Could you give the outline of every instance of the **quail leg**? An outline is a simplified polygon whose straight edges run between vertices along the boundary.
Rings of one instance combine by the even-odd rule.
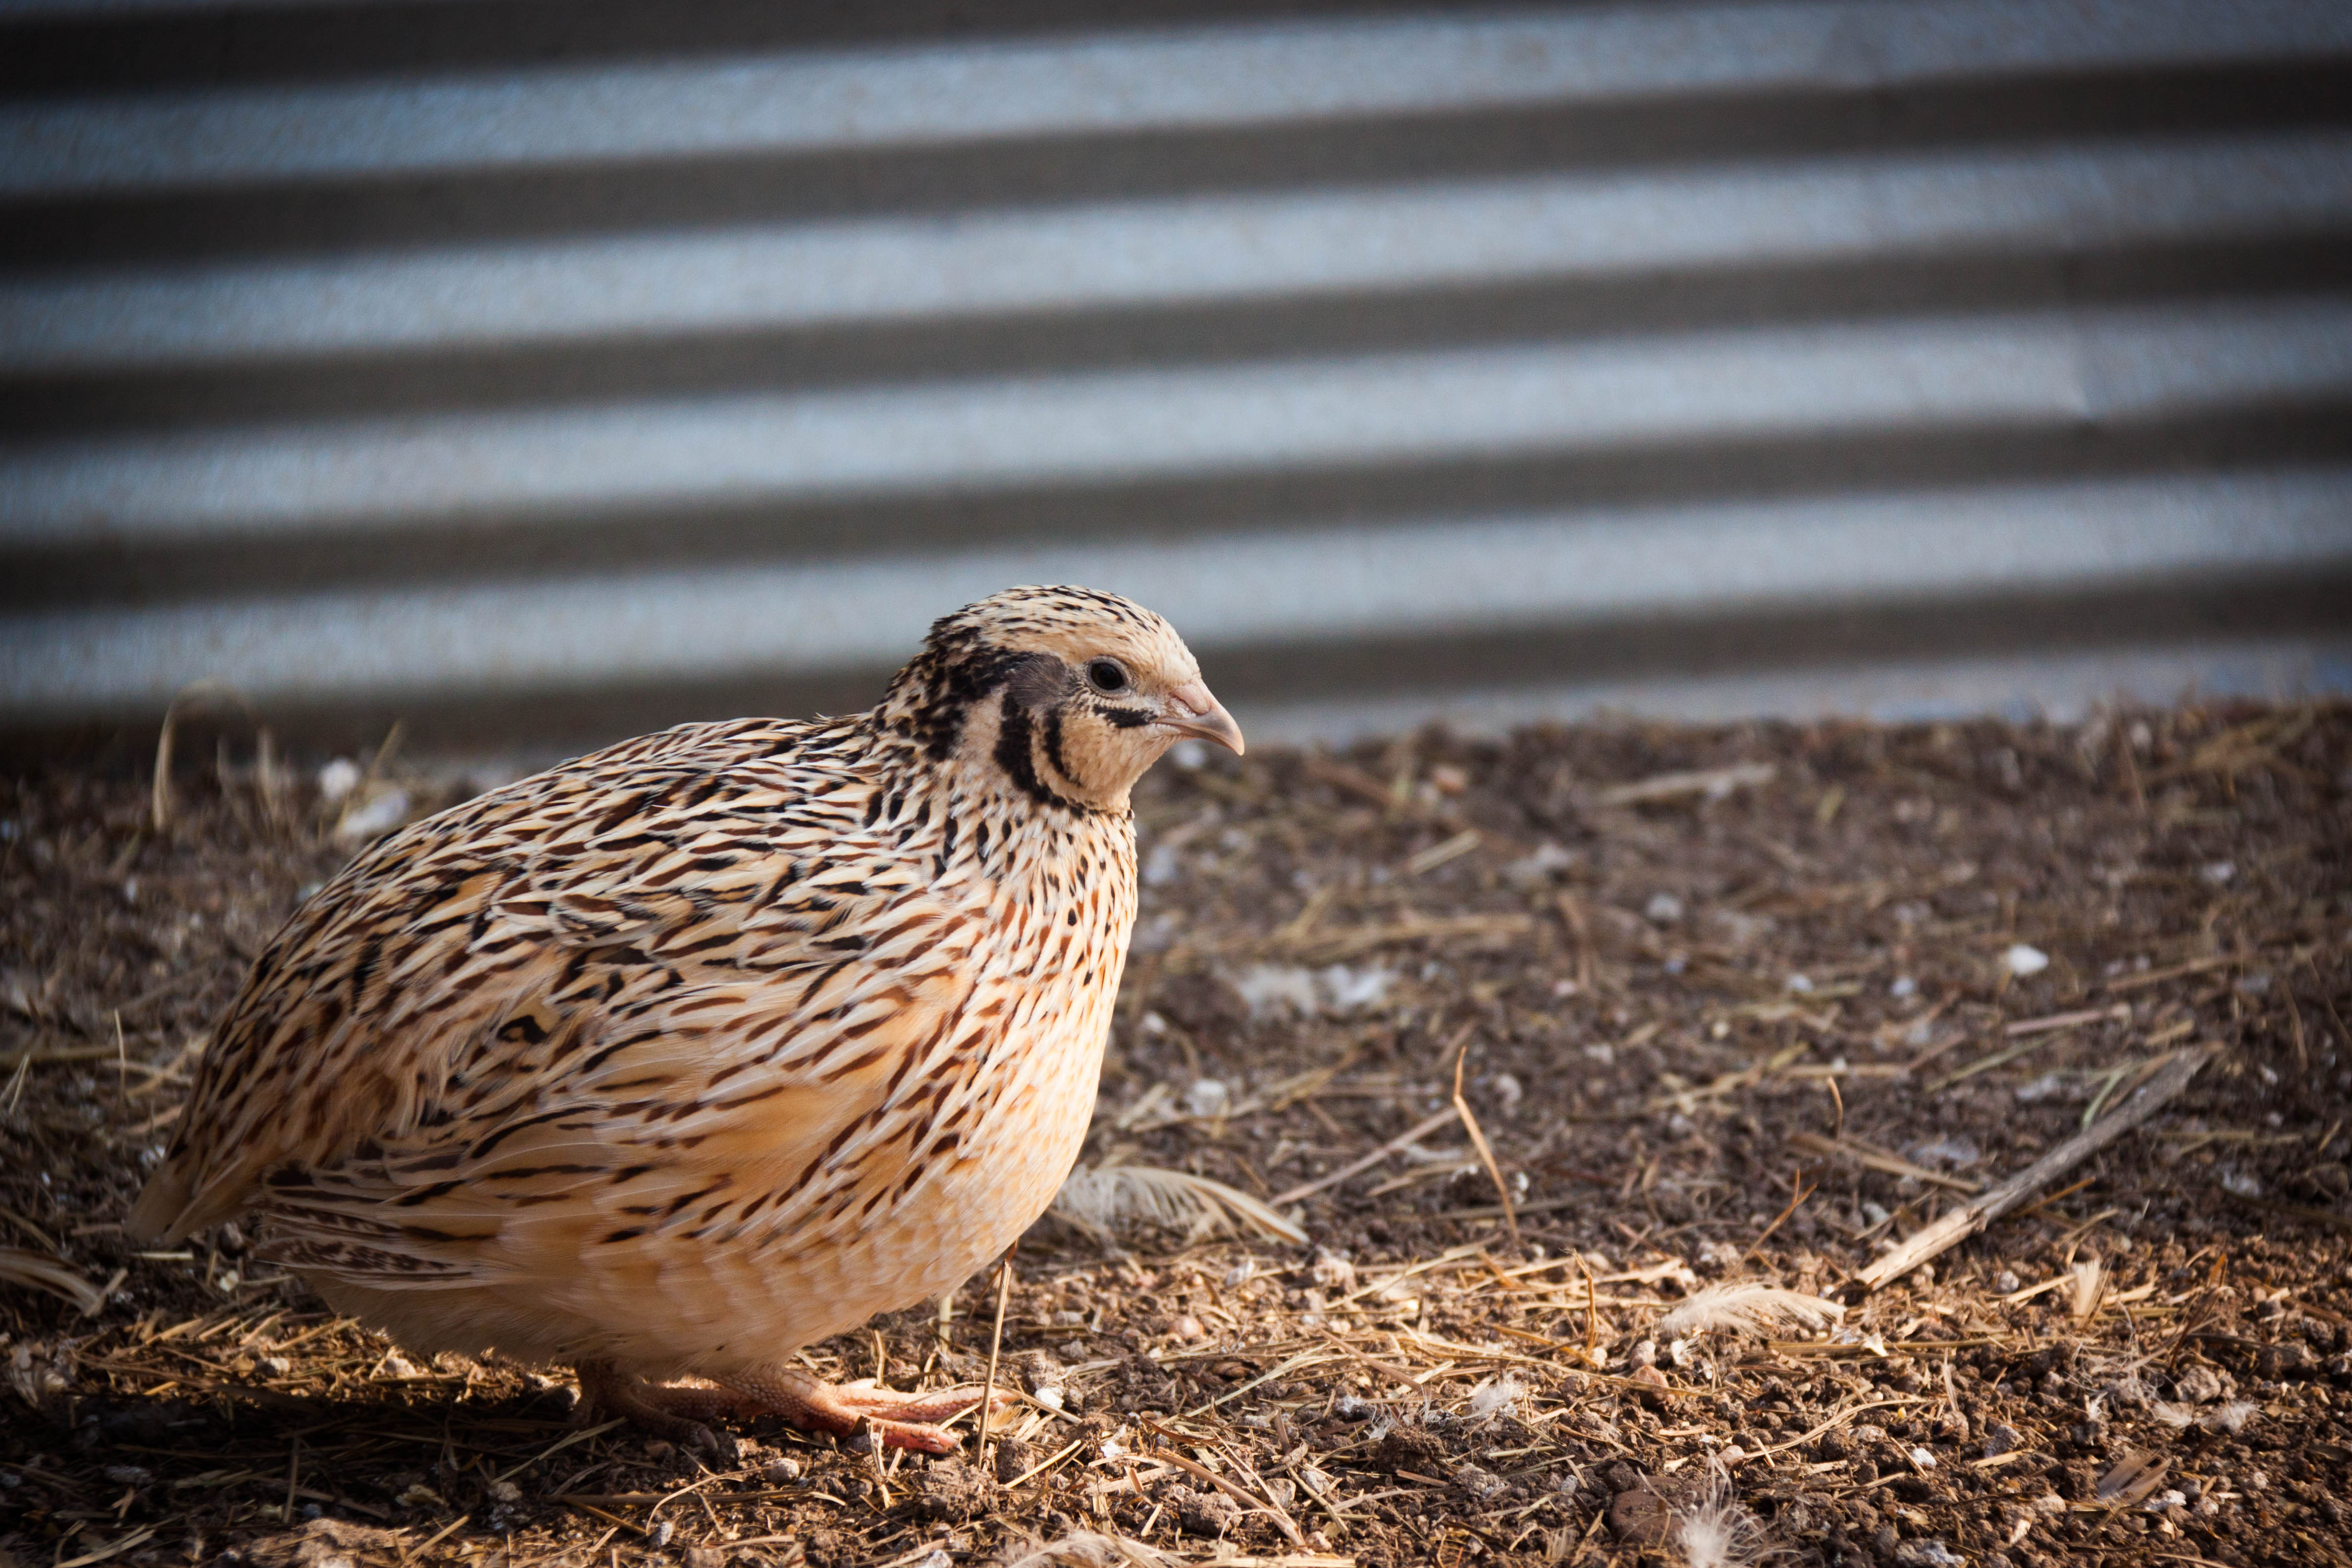
[[[657,1436],[724,1458],[733,1458],[736,1447],[731,1437],[710,1424],[721,1416],[737,1411],[743,1402],[739,1395],[722,1387],[648,1384],[627,1373],[610,1362],[583,1362],[575,1364],[583,1396],[578,1415],[584,1421],[599,1415],[620,1417]]]
[[[865,1384],[830,1384],[796,1367],[733,1374],[717,1386],[649,1384],[625,1373],[609,1362],[583,1362],[574,1366],[582,1384],[583,1415],[591,1411],[625,1418],[654,1435],[724,1458],[733,1457],[733,1440],[710,1424],[723,1417],[773,1413],[796,1428],[849,1438],[867,1421],[880,1445],[937,1454],[957,1452],[961,1438],[938,1424],[976,1409],[982,1395],[977,1387],[902,1394]],[[1011,1400],[1001,1391],[995,1396],[1000,1409]]]
[[[723,1384],[736,1394],[739,1408],[770,1411],[798,1428],[847,1437],[855,1434],[862,1422],[870,1422],[875,1440],[882,1446],[940,1455],[958,1451],[961,1439],[938,1424],[977,1409],[983,1394],[977,1386],[903,1394],[863,1384],[826,1384],[797,1367],[781,1367],[755,1373],[728,1374]],[[994,1394],[1000,1410],[1011,1398],[1001,1391]]]

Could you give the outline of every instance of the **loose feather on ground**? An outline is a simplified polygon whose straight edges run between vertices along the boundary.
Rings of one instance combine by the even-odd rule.
[[[1082,1165],[1073,1170],[1056,1195],[1051,1213],[1100,1238],[1149,1226],[1181,1232],[1188,1244],[1217,1237],[1251,1235],[1294,1243],[1306,1242],[1307,1232],[1262,1201],[1213,1179],[1176,1170],[1127,1165],[1096,1169]]]
[[[1839,1303],[1753,1280],[1727,1282],[1708,1288],[1685,1300],[1658,1321],[1654,1332],[1662,1339],[1680,1338],[1708,1330],[1759,1334],[1777,1328],[1795,1327],[1814,1330],[1842,1321],[1845,1310]]]

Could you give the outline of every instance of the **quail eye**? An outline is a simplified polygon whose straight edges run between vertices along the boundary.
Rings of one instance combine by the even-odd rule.
[[[1098,690],[1105,693],[1113,693],[1125,689],[1128,684],[1127,675],[1118,664],[1109,658],[1096,658],[1087,665],[1087,673],[1089,682]]]

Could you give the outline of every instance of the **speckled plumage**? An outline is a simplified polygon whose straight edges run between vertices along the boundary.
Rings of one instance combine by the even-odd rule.
[[[1240,742],[1181,641],[1159,616],[1109,595],[1064,588],[1012,590],[943,619],[874,712],[841,720],[688,724],[575,760],[415,825],[363,854],[299,911],[264,953],[215,1036],[176,1142],[133,1211],[134,1233],[174,1238],[251,1207],[267,1215],[270,1249],[330,1300],[417,1351],[497,1349],[623,1377],[700,1373],[761,1404],[797,1348],[952,1288],[1005,1248],[1048,1205],[1083,1142],[1135,905],[1129,786],[1181,732]]]

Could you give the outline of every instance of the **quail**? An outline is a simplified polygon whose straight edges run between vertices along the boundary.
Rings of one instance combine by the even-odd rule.
[[[1003,1252],[1049,1205],[1084,1142],[1136,907],[1131,786],[1178,740],[1192,736],[1241,752],[1244,738],[1164,618],[1112,594],[1059,585],[1009,589],[940,619],[872,711],[840,719],[690,723],[612,746],[476,797],[378,842],[300,907],[258,958],[213,1037],[173,1142],[131,1212],[132,1235],[165,1243],[250,1211],[262,1217],[267,1251],[333,1305],[418,1352],[499,1351],[530,1363],[570,1363],[594,1405],[671,1438],[721,1446],[709,1423],[766,1411],[802,1427],[940,1453],[958,1444],[941,1424],[977,1402],[972,1390],[912,1394],[819,1381],[794,1359],[802,1348],[953,1288]]]

